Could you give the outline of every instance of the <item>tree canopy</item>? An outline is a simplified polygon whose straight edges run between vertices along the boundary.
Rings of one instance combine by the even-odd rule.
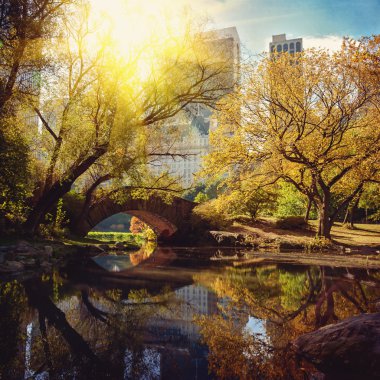
[[[208,159],[208,173],[222,172],[227,173],[227,182],[232,184],[254,179],[257,187],[267,186],[281,180],[290,183],[317,206],[320,221],[318,235],[329,238],[333,222],[368,182],[379,180],[380,131],[378,127],[380,119],[379,106],[379,92],[366,65],[353,63],[353,52],[343,47],[341,51],[333,54],[319,50],[308,50],[295,57],[289,54],[281,54],[264,58],[257,66],[249,69],[240,89],[223,102],[222,125],[214,134],[213,139],[215,148]]]

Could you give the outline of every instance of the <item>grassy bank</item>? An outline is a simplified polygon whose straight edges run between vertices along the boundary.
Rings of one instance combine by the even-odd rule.
[[[90,232],[87,236],[88,239],[95,240],[103,242],[108,242],[112,241],[117,242],[133,243],[135,244],[142,245],[145,241],[145,240],[142,234],[134,234],[126,232]]]
[[[82,238],[74,237],[64,239],[63,243],[67,245],[86,246],[94,246],[103,244],[108,245],[111,247],[118,243],[123,243],[125,247],[130,248],[139,248],[146,243],[146,240],[142,234],[135,234],[124,232],[90,232],[87,236]]]
[[[310,246],[315,245],[316,239],[315,239],[317,228],[317,221],[309,221],[307,228],[293,229],[283,229],[276,227],[275,220],[267,218],[248,224],[239,223],[235,222],[228,230],[231,232],[237,232],[255,236],[265,241],[279,241],[297,245]],[[355,229],[349,229],[340,223],[335,223],[331,233],[333,243],[337,245],[342,246],[347,250],[360,251],[364,253],[376,253],[377,250],[380,250],[380,225],[370,224],[359,224],[355,225]]]

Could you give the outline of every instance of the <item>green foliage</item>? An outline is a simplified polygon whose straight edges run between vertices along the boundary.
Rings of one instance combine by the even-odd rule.
[[[66,216],[66,212],[64,211],[63,204],[63,200],[61,197],[58,202],[54,214],[48,213],[45,217],[45,223],[40,225],[39,230],[40,234],[44,237],[48,238],[53,237],[60,238],[64,237],[67,233],[66,225],[68,224],[68,220]]]
[[[299,306],[301,302],[307,294],[308,288],[308,284],[307,277],[306,273],[292,273],[283,271],[279,271],[279,282],[281,286],[281,306],[286,310],[295,310]]]
[[[185,192],[183,195],[184,198],[191,201],[195,201],[196,196],[200,193],[201,193],[205,194],[208,198],[209,199],[215,199],[223,190],[224,189],[220,188],[222,180],[216,180],[207,184],[202,182],[197,184],[191,189]]]
[[[14,226],[19,226],[25,219],[27,211],[26,201],[31,192],[28,186],[28,178],[29,174],[28,163],[28,147],[26,142],[20,135],[19,130],[10,128],[12,126],[6,125],[7,128],[0,132],[0,232],[1,230],[1,220]],[[3,119],[1,122],[4,123]]]
[[[282,182],[279,189],[279,194],[277,204],[276,216],[280,217],[299,216],[304,216],[306,211],[307,204],[307,200],[305,196],[300,193],[293,185],[285,182]]]
[[[201,203],[208,201],[209,199],[208,195],[202,192],[200,192],[195,196],[194,201],[194,202]]]
[[[275,207],[277,195],[272,189],[251,189],[245,184],[239,189],[230,191],[229,193],[225,193],[218,196],[214,203],[215,208],[220,216],[223,214],[225,218],[232,219],[239,217],[247,216],[252,219],[256,219],[259,214],[271,214]]]
[[[143,235],[146,240],[149,241],[154,241],[158,238],[157,237],[153,229],[148,227],[143,231]]]
[[[153,229],[149,227],[146,223],[142,222],[138,217],[133,216],[131,220],[130,230],[134,235],[138,234],[142,234],[142,235],[146,240],[151,242],[156,241],[157,237],[156,234]]]
[[[64,195],[62,199],[63,199],[63,209],[65,212],[69,220],[72,221],[79,215],[79,213],[82,209],[84,201],[84,195],[79,193],[75,190],[71,190],[71,191]]]
[[[264,215],[271,215],[276,206],[277,194],[273,189],[267,188],[254,188],[250,189],[246,186],[241,190],[233,192],[232,202],[235,206],[239,214],[244,214],[249,216],[253,219],[256,219],[259,214]]]
[[[369,184],[365,189],[365,190],[361,196],[359,204],[359,207],[365,209],[367,214],[369,210],[369,215],[368,219],[376,222],[380,221],[380,184]]]

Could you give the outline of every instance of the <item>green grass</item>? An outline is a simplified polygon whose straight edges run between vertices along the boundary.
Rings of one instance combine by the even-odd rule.
[[[142,245],[145,241],[145,240],[142,234],[135,234],[124,232],[89,232],[87,236],[88,239],[100,241],[106,243],[111,241],[120,242],[124,242],[133,244],[138,245]]]

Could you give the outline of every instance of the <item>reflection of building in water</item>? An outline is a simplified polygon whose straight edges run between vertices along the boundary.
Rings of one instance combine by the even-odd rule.
[[[145,347],[150,349],[150,352],[155,352],[153,367],[148,372],[150,373],[159,371],[161,378],[182,378],[180,379],[208,378],[207,349],[199,343],[199,331],[198,327],[193,320],[196,315],[211,315],[218,312],[217,299],[216,294],[201,285],[190,285],[178,289],[174,292],[176,297],[179,302],[170,305],[168,309],[157,315],[148,322],[148,326],[147,333],[145,337]]]
[[[177,318],[172,325],[179,329],[182,335],[186,335],[189,339],[194,340],[199,339],[198,328],[193,322],[193,318],[197,315],[211,315],[218,312],[217,303],[217,298],[215,294],[204,287],[200,285],[191,285],[179,289],[174,292],[181,303]]]

